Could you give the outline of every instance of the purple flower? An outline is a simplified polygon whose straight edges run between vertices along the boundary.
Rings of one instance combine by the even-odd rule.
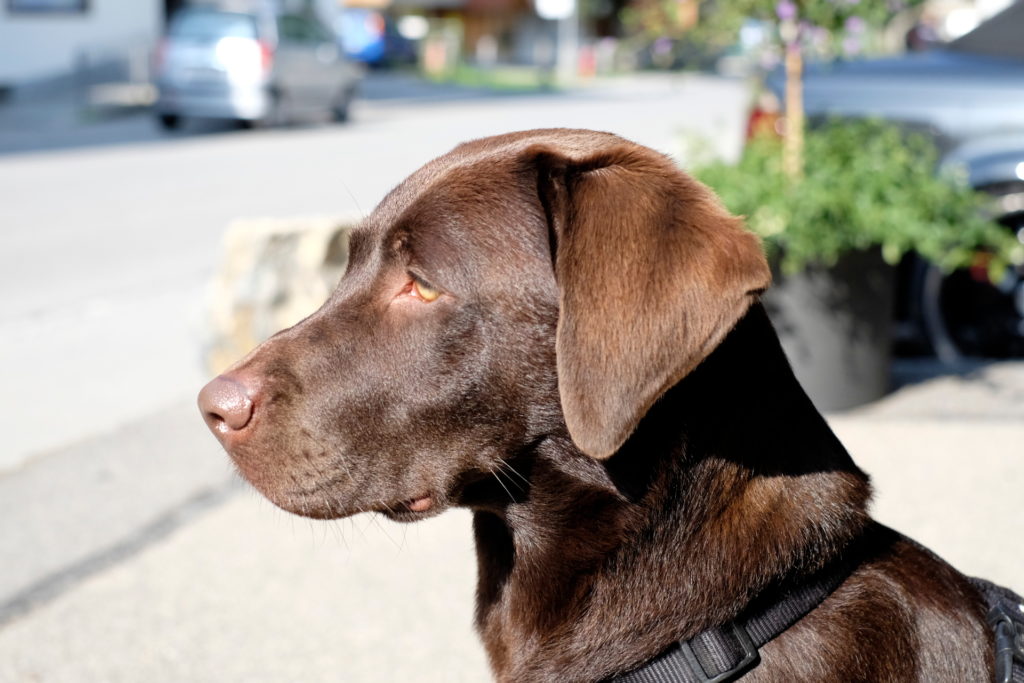
[[[776,6],[776,13],[779,19],[783,21],[791,20],[795,18],[797,10],[796,5],[790,0],[780,0]]]
[[[814,26],[804,33],[808,38],[811,45],[816,48],[823,48],[828,44],[830,37],[830,32],[826,29],[822,27]]]
[[[864,19],[858,16],[849,16],[845,22],[845,27],[848,32],[856,34],[862,33],[865,29],[866,25]]]
[[[842,50],[847,57],[857,55],[861,50],[861,43],[859,39],[851,36],[844,39],[842,43]]]

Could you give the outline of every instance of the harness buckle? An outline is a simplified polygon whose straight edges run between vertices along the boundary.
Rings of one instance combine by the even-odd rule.
[[[695,678],[703,683],[722,683],[732,680],[757,665],[760,661],[759,652],[746,629],[735,621],[730,623],[732,633],[742,650],[743,654],[739,662],[731,668],[714,675],[710,675],[701,664],[689,641],[680,641],[679,645],[687,663]]]
[[[1024,666],[1024,605],[1016,605],[1008,601],[1001,601],[992,608],[986,619],[995,631],[995,683],[1011,683],[1013,674],[1014,660]],[[1013,607],[1018,608],[1016,613],[1012,612]]]

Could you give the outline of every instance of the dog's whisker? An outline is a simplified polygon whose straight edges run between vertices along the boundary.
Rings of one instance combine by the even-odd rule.
[[[353,202],[354,205],[360,216],[360,218],[365,220],[366,215],[355,196],[349,187],[344,181],[340,181],[340,185],[345,191]]]
[[[365,529],[361,525],[357,523],[357,518],[351,517],[346,520],[351,528],[359,532],[363,540],[367,539],[366,538]]]
[[[329,528],[334,537],[339,540],[346,550],[350,550],[343,529],[336,518],[338,512],[331,500],[330,495],[323,491],[320,491],[320,500],[331,519],[326,520],[325,529]],[[314,461],[311,463],[319,479],[322,481],[327,479],[327,473]],[[348,474],[348,469],[344,462],[338,461],[346,470]]]
[[[402,548],[378,521],[375,515],[370,515],[369,517],[378,530],[401,552]],[[382,501],[379,501],[381,505],[390,509],[388,505]]]
[[[507,475],[514,474],[528,486],[529,485],[529,481],[519,473],[512,468],[507,462],[499,458],[498,470]],[[523,492],[527,490],[518,482],[510,476],[508,476],[508,481],[518,489]]]
[[[496,470],[492,469],[491,468],[490,472],[498,482],[508,495],[512,503],[516,503],[516,498],[512,495],[510,491],[505,485],[498,474]]]
[[[499,466],[496,471],[500,473],[505,475],[505,480],[509,485],[513,486],[520,492],[525,492],[525,490],[521,484],[511,477],[508,471],[503,468]]]
[[[328,513],[329,517],[333,518],[336,513],[328,495],[322,493],[320,497],[325,509]],[[324,525],[326,535],[328,529],[337,538],[339,534],[339,530],[337,526],[331,523],[332,519],[327,519]]]
[[[310,538],[310,542],[315,549],[317,546],[317,526],[314,521],[314,519],[310,518],[307,512],[307,524],[309,532]],[[308,505],[303,507],[308,510]],[[323,540],[321,537],[321,545],[323,544]]]
[[[499,462],[504,469],[516,475],[522,482],[528,486],[530,485],[529,480],[524,476],[509,463],[506,459],[499,457]]]
[[[342,520],[336,519],[327,520],[327,524],[331,529],[333,535],[347,551],[351,550],[346,539],[343,525],[341,524]]]

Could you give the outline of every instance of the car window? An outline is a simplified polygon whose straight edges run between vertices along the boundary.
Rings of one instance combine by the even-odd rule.
[[[313,31],[315,39],[319,42],[335,42],[335,37],[328,27],[322,23],[318,22],[313,22]]]
[[[316,24],[299,15],[287,14],[278,17],[278,31],[280,39],[284,41],[295,42],[313,42],[317,40]]]
[[[173,37],[201,41],[211,41],[226,37],[257,38],[257,26],[254,16],[246,14],[209,10],[198,10],[194,9],[179,12],[172,21],[169,30],[169,35]]]

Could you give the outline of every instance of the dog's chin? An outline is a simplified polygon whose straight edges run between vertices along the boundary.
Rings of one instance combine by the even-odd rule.
[[[378,513],[394,521],[406,523],[418,521],[439,515],[449,506],[442,496],[432,493],[426,493],[410,498],[398,501],[380,501],[374,504],[357,506],[341,503],[326,494],[317,494],[267,491],[256,485],[257,490],[276,506],[290,513],[311,519],[324,520],[342,519],[366,512]]]
[[[289,513],[316,520],[332,520],[345,518],[357,514],[362,510],[345,509],[323,497],[314,498],[302,495],[277,493],[265,490],[260,487],[255,487],[264,497],[277,507]]]

